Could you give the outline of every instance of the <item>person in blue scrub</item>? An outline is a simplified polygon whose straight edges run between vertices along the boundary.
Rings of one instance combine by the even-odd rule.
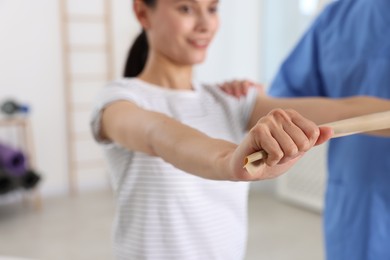
[[[357,95],[367,95],[385,98],[390,98],[390,0],[340,0],[329,5],[319,16],[284,62],[271,85],[269,93],[273,96],[293,97],[310,96],[319,96],[336,98]],[[390,260],[390,139],[363,135],[354,135],[332,140],[329,145],[328,156],[328,173],[324,217],[324,225],[326,260]]]

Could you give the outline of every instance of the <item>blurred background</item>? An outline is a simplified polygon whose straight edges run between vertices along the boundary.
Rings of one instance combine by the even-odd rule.
[[[0,163],[17,154],[22,156],[25,170],[20,174],[0,173],[0,259],[24,258],[29,259],[112,259],[110,242],[112,217],[114,212],[113,194],[110,188],[109,177],[99,148],[93,141],[89,132],[89,118],[94,97],[107,81],[121,77],[127,52],[140,29],[132,14],[132,0],[0,0],[0,139]],[[236,79],[250,79],[267,85],[271,82],[280,64],[319,12],[330,0],[242,0],[238,1],[220,1],[221,28],[210,49],[207,62],[196,68],[196,78],[202,82],[220,82]],[[323,259],[321,220],[325,176],[324,155],[325,145],[314,150],[288,174],[277,180],[259,182],[252,184],[249,209],[250,215],[250,230],[247,259]]]

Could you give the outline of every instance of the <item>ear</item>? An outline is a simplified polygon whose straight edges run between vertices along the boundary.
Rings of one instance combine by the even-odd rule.
[[[141,0],[134,0],[133,3],[133,10],[137,18],[137,19],[143,28],[143,29],[147,29],[150,27],[149,16],[149,7]]]

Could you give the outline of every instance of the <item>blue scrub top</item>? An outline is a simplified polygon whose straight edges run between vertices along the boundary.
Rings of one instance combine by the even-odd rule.
[[[341,0],[328,6],[313,24],[281,67],[270,89],[270,95],[287,97],[302,96],[320,96],[337,98],[355,95],[367,95],[390,98],[390,0]],[[326,250],[326,260],[390,260],[390,138],[371,137],[366,135],[355,135],[332,140],[329,145],[328,158],[328,179],[325,204],[324,223]]]

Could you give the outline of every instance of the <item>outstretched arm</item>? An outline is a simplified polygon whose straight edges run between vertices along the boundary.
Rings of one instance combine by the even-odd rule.
[[[293,109],[300,113],[307,118],[319,125],[322,124],[367,114],[386,111],[390,110],[390,100],[366,96],[359,96],[337,99],[313,97],[297,98],[274,98],[265,96],[260,94],[257,99],[256,104],[248,125],[248,130],[256,124],[257,120],[263,116],[269,111],[276,108],[287,109]],[[371,134],[390,136],[390,130],[385,130],[384,131],[372,132]]]
[[[255,124],[241,144],[237,145],[220,139],[212,138],[163,114],[144,110],[129,101],[118,101],[108,106],[103,112],[101,126],[101,136],[106,139],[120,144],[127,149],[146,153],[153,156],[158,156],[180,169],[204,178],[219,180],[253,180],[273,178],[285,172],[306,151],[312,147],[329,139],[332,133],[328,128],[320,129],[312,122],[306,119],[294,111],[286,110],[274,110],[263,117]],[[252,175],[248,174],[243,167],[245,157],[257,150],[264,150],[269,154],[264,166]]]

